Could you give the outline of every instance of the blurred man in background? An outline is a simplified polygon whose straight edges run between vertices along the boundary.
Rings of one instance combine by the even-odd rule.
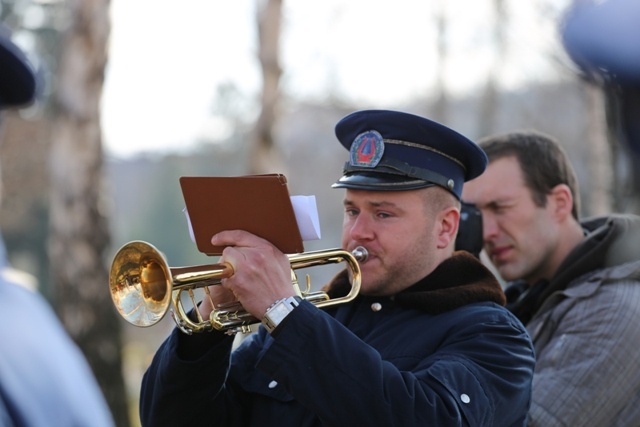
[[[514,132],[486,138],[478,143],[489,157],[489,164],[484,174],[466,184],[463,193],[463,200],[476,205],[482,213],[484,250],[504,280],[512,283],[507,289],[508,307],[526,326],[532,336],[536,353],[536,366],[533,383],[533,398],[527,425],[544,427],[563,426],[640,426],[640,355],[638,348],[640,333],[637,322],[640,317],[640,218],[632,215],[613,215],[580,221],[578,184],[573,169],[560,145],[548,136],[533,132]]]
[[[0,354],[0,426],[30,426],[37,427],[50,425],[71,426],[113,426],[113,420],[93,374],[79,349],[67,334],[48,303],[35,291],[13,280],[7,272],[9,267],[4,250],[0,251],[0,312],[4,316],[0,326],[0,340],[2,347]],[[0,27],[0,109],[15,108],[33,103],[36,92],[36,78],[24,54],[10,39],[7,31]]]

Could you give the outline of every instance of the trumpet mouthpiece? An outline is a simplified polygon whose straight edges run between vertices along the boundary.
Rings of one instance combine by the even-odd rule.
[[[368,257],[368,253],[367,249],[362,246],[358,246],[352,251],[352,255],[360,262],[366,262],[366,261]]]

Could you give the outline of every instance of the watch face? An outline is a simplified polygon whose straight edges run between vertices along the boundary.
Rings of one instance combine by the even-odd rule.
[[[269,316],[273,322],[277,324],[288,314],[293,310],[285,301],[281,301],[269,311]]]
[[[262,322],[270,334],[294,308],[298,306],[298,302],[295,298],[291,297],[277,302],[267,311]]]

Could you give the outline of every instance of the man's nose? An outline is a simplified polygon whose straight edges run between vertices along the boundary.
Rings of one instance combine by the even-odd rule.
[[[351,224],[350,235],[353,240],[357,241],[368,240],[372,239],[374,235],[370,217],[369,219],[367,215],[360,214]]]
[[[496,237],[499,229],[497,221],[494,215],[486,212],[482,212],[483,228],[483,240],[485,243],[489,242],[492,238]]]

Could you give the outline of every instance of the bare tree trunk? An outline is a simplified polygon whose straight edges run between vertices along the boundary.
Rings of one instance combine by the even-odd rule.
[[[588,160],[587,166],[591,183],[591,189],[588,200],[588,205],[584,207],[587,216],[611,214],[613,208],[614,190],[613,160],[610,146],[607,137],[607,122],[605,114],[605,108],[602,90],[596,84],[587,82],[586,89],[588,104],[587,138]]]
[[[282,72],[279,63],[279,44],[282,8],[282,0],[259,0],[257,7],[257,19],[259,39],[259,58],[261,66],[263,81],[263,86],[261,104],[261,112],[255,127],[252,149],[250,155],[250,173],[286,173],[285,166],[282,156],[274,139],[274,128],[278,117],[279,83]]]
[[[85,354],[104,392],[118,426],[129,426],[126,398],[121,366],[121,349],[120,326],[108,290],[108,276],[104,256],[109,243],[109,233],[105,210],[103,180],[103,158],[99,109],[107,58],[106,49],[110,29],[108,0],[68,0],[69,27],[64,35],[58,62],[57,82],[54,105],[55,116],[51,150],[50,256],[54,289],[54,304],[64,325]]]
[[[507,24],[507,13],[506,15],[504,0],[493,0],[495,14],[494,39],[495,49],[497,53],[487,80],[481,102],[479,122],[478,125],[478,134],[482,137],[494,132],[499,108],[498,85],[498,81],[503,64],[506,51],[506,43],[505,28]]]
[[[449,100],[447,94],[447,89],[445,80],[446,72],[446,65],[448,54],[448,47],[446,41],[447,32],[446,0],[440,0],[435,4],[436,10],[434,18],[436,23],[437,33],[437,57],[438,61],[436,75],[436,84],[435,91],[437,96],[433,106],[433,111],[432,115],[434,120],[442,123],[447,122],[447,118],[449,106]]]

